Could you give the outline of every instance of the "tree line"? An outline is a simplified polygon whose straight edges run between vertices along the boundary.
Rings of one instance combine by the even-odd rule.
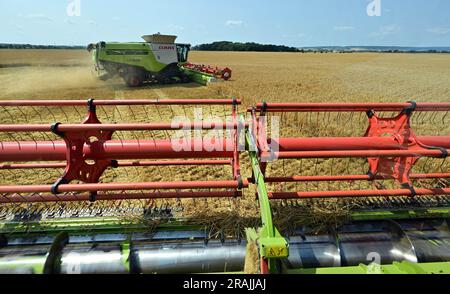
[[[238,42],[220,41],[222,42],[215,42],[208,44],[203,44],[195,46],[191,49],[201,51],[244,51],[265,52],[301,52],[301,50],[297,48],[281,45],[268,45],[260,44],[252,42],[242,43]]]
[[[42,45],[22,44],[0,44],[0,49],[85,49],[85,46],[74,46],[56,45]]]

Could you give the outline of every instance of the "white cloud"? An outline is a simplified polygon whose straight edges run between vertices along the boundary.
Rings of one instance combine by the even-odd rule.
[[[434,28],[431,28],[427,30],[428,32],[439,35],[445,35],[450,34],[450,27],[438,27]]]
[[[20,25],[16,24],[14,24],[14,28],[18,31],[23,32],[24,31],[24,27]]]
[[[371,36],[380,37],[384,37],[396,34],[400,32],[401,28],[396,24],[392,24],[394,25],[384,26],[380,27],[379,31],[377,32],[372,33]]]
[[[78,23],[72,19],[65,19],[64,22],[70,25],[75,25]]]
[[[244,22],[241,20],[230,20],[226,21],[225,25],[229,27],[240,27],[242,26]]]
[[[98,23],[96,21],[92,20],[87,20],[86,23],[91,26],[98,26]]]
[[[183,31],[185,28],[183,26],[175,25],[169,25],[166,27],[170,30],[175,31]]]
[[[32,14],[20,15],[18,16],[24,18],[28,19],[44,21],[52,21],[52,19],[48,16],[47,15],[38,13],[39,14]]]
[[[93,20],[79,20],[81,21],[76,20],[72,17],[64,19],[64,22],[70,25],[86,25],[94,27],[100,26],[98,25],[100,24]]]
[[[295,34],[282,34],[281,37],[288,41],[297,41],[305,39],[307,36],[306,34],[302,33],[297,33]]]
[[[355,29],[353,26],[336,26],[332,29],[335,31],[341,31],[339,32],[347,31],[351,31]]]

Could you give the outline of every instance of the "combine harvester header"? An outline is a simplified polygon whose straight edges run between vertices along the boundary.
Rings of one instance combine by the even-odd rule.
[[[0,232],[0,272],[13,273],[169,273],[241,272],[249,268],[253,258],[258,264],[256,271],[260,273],[435,273],[450,273],[450,232],[448,224],[450,175],[447,159],[450,149],[449,120],[450,103],[328,104],[283,104],[261,103],[248,109],[248,120],[238,111],[241,100],[96,100],[1,101],[0,105],[7,117],[0,126],[0,169],[5,183],[0,185],[3,223]],[[183,199],[194,199],[193,209],[202,207],[196,200],[217,201],[204,208],[212,211],[224,204],[223,200],[240,201],[255,194],[259,202],[260,226],[237,227],[235,235],[222,233],[211,236],[203,226],[183,222]],[[314,199],[322,203],[356,203],[358,207],[343,223],[329,224],[319,232],[302,224],[297,208],[313,209]],[[98,213],[101,218],[66,215],[72,209],[68,203],[108,204]],[[139,222],[112,217],[118,210],[137,205],[145,209]],[[242,158],[251,166],[251,176],[247,179],[241,171]],[[280,215],[291,215],[286,228],[275,225]],[[53,204],[60,209],[59,215],[49,211]],[[168,221],[160,224],[162,212],[168,215]],[[377,264],[368,264],[374,251]],[[199,108],[207,112],[198,122]],[[155,200],[162,204],[155,215]],[[184,117],[183,124],[172,119]],[[110,218],[104,211],[113,212]],[[245,239],[240,235],[245,228]]]

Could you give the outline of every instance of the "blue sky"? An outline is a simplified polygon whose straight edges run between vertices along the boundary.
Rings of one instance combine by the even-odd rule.
[[[178,41],[194,44],[223,40],[238,41],[250,41],[297,46],[345,45],[412,46],[450,46],[450,1],[446,0],[281,0],[230,0],[222,1],[200,0],[127,0],[0,0],[0,43],[64,44],[69,45],[81,45],[102,40],[109,41],[139,41],[141,35],[158,32],[179,35]],[[381,16],[368,16],[366,7],[374,1],[381,1]]]

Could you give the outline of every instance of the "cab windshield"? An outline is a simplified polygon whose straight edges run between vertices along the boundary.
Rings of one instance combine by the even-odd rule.
[[[182,62],[187,62],[188,58],[188,54],[190,49],[190,45],[178,44],[177,45],[178,62],[184,63]]]

